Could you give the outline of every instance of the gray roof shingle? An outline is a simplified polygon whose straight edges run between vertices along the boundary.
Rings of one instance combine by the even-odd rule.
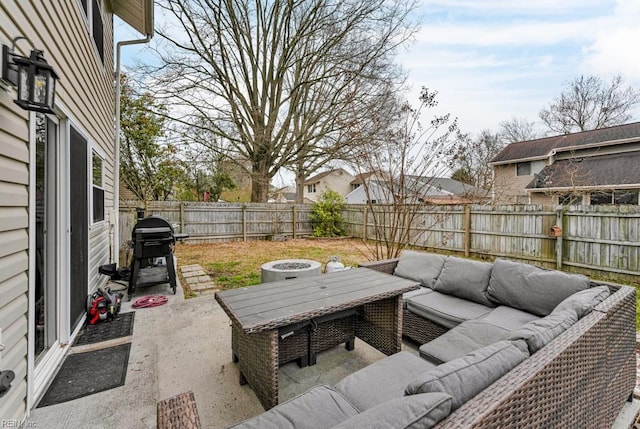
[[[552,150],[593,144],[604,143],[636,138],[640,141],[640,122],[593,130],[532,140],[512,143],[507,146],[489,162],[494,163],[500,163],[509,161],[514,162],[519,160],[535,158],[542,158],[550,154]]]

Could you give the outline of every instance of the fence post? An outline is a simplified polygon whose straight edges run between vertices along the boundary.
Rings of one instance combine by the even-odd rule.
[[[242,206],[242,227],[243,241],[247,241],[247,229],[246,210],[246,206],[244,203]]]
[[[183,233],[185,232],[185,217],[184,204],[182,201],[180,204],[180,232]]]
[[[366,242],[367,240],[367,232],[368,218],[368,214],[367,207],[365,204],[363,212],[363,231],[362,236],[363,242]]]
[[[464,251],[465,257],[470,257],[471,237],[471,212],[470,205],[464,205]]]
[[[563,216],[563,212],[561,208],[556,209],[556,225],[562,228],[561,233],[556,240],[556,270],[562,270],[563,262],[563,237],[564,233]]]
[[[292,207],[292,235],[293,239],[296,239],[296,224],[297,226],[296,217],[296,209],[295,205],[293,206]]]

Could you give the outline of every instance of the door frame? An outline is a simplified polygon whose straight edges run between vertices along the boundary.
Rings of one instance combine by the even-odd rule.
[[[48,231],[48,236],[53,239],[53,244],[47,249],[54,253],[52,261],[57,268],[49,280],[56,285],[56,329],[57,339],[39,360],[37,366],[35,362],[35,333],[33,327],[35,323],[35,287],[36,265],[35,255],[36,243],[35,233],[29,234],[29,251],[28,312],[28,349],[27,410],[33,408],[35,402],[43,393],[65,354],[70,335],[67,328],[68,310],[67,296],[68,270],[64,268],[68,265],[69,258],[68,243],[68,176],[67,121],[56,115],[47,115],[47,118],[56,123],[57,127],[56,143],[57,155],[48,165],[54,167],[55,185],[54,231]],[[29,219],[29,231],[36,231],[35,175],[36,153],[35,147],[36,125],[36,113],[30,111],[29,116]]]

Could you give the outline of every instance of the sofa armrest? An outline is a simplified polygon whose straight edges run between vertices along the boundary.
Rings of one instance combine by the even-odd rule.
[[[382,272],[389,274],[393,274],[399,260],[399,258],[394,258],[392,259],[381,260],[375,261],[371,261],[363,262],[358,264],[359,267],[367,268]]]

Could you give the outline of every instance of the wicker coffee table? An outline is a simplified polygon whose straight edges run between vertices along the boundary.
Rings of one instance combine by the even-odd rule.
[[[402,294],[419,287],[420,283],[365,268],[356,268],[313,277],[279,281],[215,293],[215,297],[232,321],[232,346],[233,360],[239,364],[241,384],[249,383],[266,410],[278,404],[278,368],[280,364],[298,358],[302,365],[309,363],[313,364],[317,353],[345,341],[348,350],[353,348],[353,335],[388,355],[401,351],[402,308]],[[282,360],[281,351],[287,357]]]

